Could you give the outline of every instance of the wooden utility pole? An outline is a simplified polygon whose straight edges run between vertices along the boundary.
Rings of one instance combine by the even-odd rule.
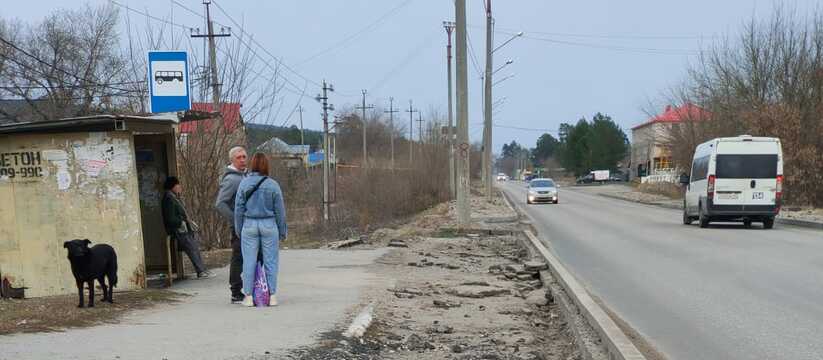
[[[210,67],[209,69],[211,80],[213,103],[213,111],[217,112],[221,111],[220,103],[221,95],[221,85],[217,69],[216,50],[215,37],[227,37],[232,35],[222,28],[219,34],[214,34],[213,23],[211,19],[209,6],[212,0],[203,0],[206,10],[207,34],[199,34],[199,29],[197,33],[191,35],[192,38],[207,38],[208,42]]]
[[[329,132],[328,111],[334,111],[334,106],[328,103],[328,91],[334,92],[333,86],[324,80],[322,84],[322,95],[317,95],[315,99],[321,103],[323,111],[323,146],[324,150],[323,159],[323,213],[325,222],[329,220],[329,189],[330,167],[330,147]]]
[[[305,145],[304,138],[303,116],[304,109],[301,104],[298,108],[300,125],[301,145]]]
[[[367,90],[362,90],[362,105],[355,108],[362,111],[361,123],[362,127],[362,143],[363,151],[362,149],[363,156],[362,165],[362,169],[366,169],[368,165],[367,152],[367,129],[366,110],[375,108],[373,105],[366,106],[366,98]]]
[[[390,136],[391,158],[391,169],[394,170],[395,168],[395,155],[394,142],[394,138],[395,132],[394,134],[393,117],[394,114],[400,111],[394,108],[393,107],[393,97],[389,97],[390,105],[389,110],[384,112],[389,114],[390,128]]]

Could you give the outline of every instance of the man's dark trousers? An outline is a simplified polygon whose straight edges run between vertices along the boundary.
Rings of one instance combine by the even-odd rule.
[[[241,249],[241,242],[233,228],[232,229],[232,237],[231,242],[232,250],[229,279],[232,296],[242,294],[242,281],[241,276],[243,261]]]

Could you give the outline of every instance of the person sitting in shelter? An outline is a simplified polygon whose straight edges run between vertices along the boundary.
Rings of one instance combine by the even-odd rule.
[[[214,276],[205,268],[202,258],[197,237],[194,232],[198,231],[197,226],[188,216],[184,205],[180,198],[182,191],[182,186],[177,177],[169,176],[166,180],[164,185],[165,193],[162,202],[162,213],[164,223],[167,233],[175,239],[177,243],[178,249],[186,253],[194,267],[197,274],[198,279],[208,278]]]

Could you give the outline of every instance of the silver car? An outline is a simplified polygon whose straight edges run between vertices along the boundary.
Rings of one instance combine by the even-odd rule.
[[[529,204],[540,202],[544,202],[557,204],[559,202],[558,187],[552,179],[546,178],[537,178],[530,181],[527,188],[527,197],[526,202]]]

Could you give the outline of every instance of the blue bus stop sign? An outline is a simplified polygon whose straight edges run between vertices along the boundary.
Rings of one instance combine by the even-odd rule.
[[[152,113],[172,112],[188,110],[191,108],[187,53],[183,51],[148,51],[148,78],[150,97],[150,108]]]

